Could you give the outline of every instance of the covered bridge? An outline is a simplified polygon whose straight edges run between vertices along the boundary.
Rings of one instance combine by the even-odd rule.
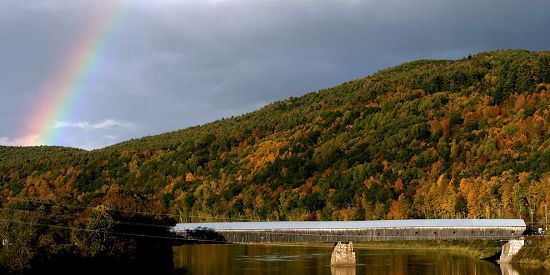
[[[421,219],[417,220],[387,220],[365,221],[287,221],[265,222],[225,222],[203,223],[179,223],[173,229],[177,235],[189,240],[212,240],[235,243],[310,242],[324,242],[351,241],[355,242],[380,241],[425,240],[507,240],[520,237],[526,229],[526,223],[521,219]]]

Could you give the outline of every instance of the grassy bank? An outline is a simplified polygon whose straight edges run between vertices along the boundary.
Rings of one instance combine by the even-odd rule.
[[[451,241],[436,240],[432,241],[404,241],[382,242],[376,242],[354,243],[354,248],[388,248],[392,249],[396,248],[403,249],[443,249],[470,256],[478,259],[482,259],[490,257],[501,251],[501,248],[503,244],[497,241],[469,241],[457,240]],[[333,243],[271,243],[269,244],[257,244],[260,245],[274,245],[278,246],[282,245],[287,246],[304,246],[327,247],[332,247]]]
[[[550,240],[549,236],[525,236],[525,245],[512,259],[512,264],[524,264],[539,265],[543,265],[547,268],[550,268]]]
[[[452,240],[446,241],[438,240],[436,241],[412,241],[390,242],[373,242],[356,244],[355,247],[378,248],[399,248],[422,249],[440,249],[451,250],[458,253],[468,255],[480,259],[488,258],[501,251],[501,243],[497,241],[474,241]]]

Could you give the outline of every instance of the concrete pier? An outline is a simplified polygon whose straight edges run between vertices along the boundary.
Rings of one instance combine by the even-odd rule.
[[[500,257],[499,262],[503,263],[507,263],[511,261],[512,257],[518,253],[523,246],[524,246],[525,242],[523,239],[518,239],[516,240],[509,240],[502,248],[502,252]]]
[[[340,242],[338,242],[334,248],[331,258],[331,266],[353,266],[356,264],[356,260],[355,253],[353,250],[353,243],[351,242],[347,244],[344,244]]]

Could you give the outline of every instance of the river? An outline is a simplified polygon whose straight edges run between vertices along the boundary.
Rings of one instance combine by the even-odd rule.
[[[348,268],[330,268],[331,247],[325,246],[294,246],[260,245],[208,244],[174,246],[174,266],[177,274],[297,274],[301,275],[316,274],[333,274],[344,275],[367,274],[394,274],[398,275],[417,274],[440,274],[444,275],[465,274],[497,274],[501,275],[548,274],[548,270],[524,267],[500,266],[490,262],[478,260],[449,250],[420,249],[365,248],[359,247],[355,248],[357,263],[356,267]]]

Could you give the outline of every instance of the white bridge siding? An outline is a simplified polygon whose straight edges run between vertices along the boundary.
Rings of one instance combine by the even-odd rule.
[[[526,223],[521,219],[428,219],[424,220],[395,220],[373,221],[337,221],[271,222],[231,222],[209,223],[179,223],[173,228],[176,234],[189,240],[215,240],[236,243],[307,242],[350,242],[421,240],[505,240],[519,238],[526,229]]]

